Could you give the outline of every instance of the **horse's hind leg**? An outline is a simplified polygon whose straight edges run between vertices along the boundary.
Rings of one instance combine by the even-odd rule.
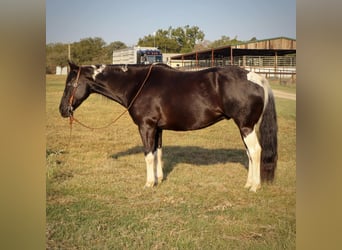
[[[248,174],[247,181],[245,185],[245,188],[248,189],[252,186],[252,162],[251,157],[247,148],[246,144],[245,143],[246,148],[246,152],[248,156],[249,161],[248,168]]]
[[[247,153],[249,157],[249,165],[247,181],[245,186],[246,188],[250,188],[250,191],[252,191],[256,192],[260,187],[261,180],[260,179],[260,167],[261,149],[255,129],[253,127],[253,130],[247,129],[241,129],[241,133],[245,144],[247,149]]]

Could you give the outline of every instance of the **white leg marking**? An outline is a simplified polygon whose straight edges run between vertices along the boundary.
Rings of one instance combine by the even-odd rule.
[[[153,153],[151,152],[145,156],[146,167],[147,173],[147,180],[145,186],[146,187],[153,187],[155,184],[154,165],[155,158]]]
[[[156,168],[156,177],[158,181],[158,183],[161,183],[163,180],[163,170],[162,153],[162,149],[160,148],[159,147],[155,153],[156,154],[155,156],[156,164],[155,162]]]
[[[246,150],[248,157],[249,161],[248,168],[248,175],[246,185],[245,183],[245,188],[249,189],[252,185],[252,166],[253,168],[252,163],[251,157],[248,150],[248,149]]]
[[[260,189],[260,182],[261,184],[260,177],[260,167],[261,147],[259,143],[256,133],[254,129],[250,134],[245,137],[244,136],[244,141],[247,147],[248,153],[249,151],[250,161],[250,168],[248,172],[248,176],[247,183],[251,183],[250,190],[256,192],[259,187]],[[251,171],[251,175],[250,177],[250,173]]]

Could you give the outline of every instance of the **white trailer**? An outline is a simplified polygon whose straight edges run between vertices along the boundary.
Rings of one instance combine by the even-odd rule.
[[[157,62],[162,62],[162,54],[160,50],[154,47],[143,47],[135,46],[133,47],[127,48],[113,51],[113,64],[149,64]]]

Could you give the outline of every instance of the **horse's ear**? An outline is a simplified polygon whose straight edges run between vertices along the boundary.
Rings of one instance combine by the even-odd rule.
[[[78,71],[79,67],[80,66],[78,66],[74,63],[72,61],[68,60],[69,68],[70,66],[70,71],[74,71],[72,70]]]

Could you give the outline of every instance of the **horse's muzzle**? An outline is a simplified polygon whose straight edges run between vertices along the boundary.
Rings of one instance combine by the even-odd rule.
[[[62,117],[67,118],[73,115],[73,107],[70,105],[66,106],[68,107],[60,107],[60,113]]]

